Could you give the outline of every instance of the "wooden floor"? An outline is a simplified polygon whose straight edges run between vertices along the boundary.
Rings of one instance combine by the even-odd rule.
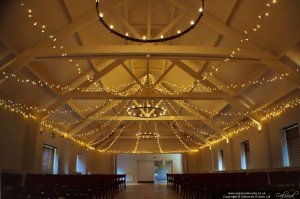
[[[174,191],[172,189],[168,188],[166,183],[127,183],[127,187],[126,189],[121,191],[114,199],[165,199],[182,199],[184,198]]]

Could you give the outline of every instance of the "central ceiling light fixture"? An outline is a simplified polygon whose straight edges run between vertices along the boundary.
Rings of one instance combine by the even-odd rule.
[[[141,132],[143,133],[139,133],[135,135],[140,139],[152,139],[160,137],[159,136],[159,134],[151,132]]]
[[[166,110],[164,107],[160,106],[160,103],[156,104],[155,106],[150,104],[148,100],[147,100],[141,104],[136,103],[136,105],[134,105],[128,108],[127,111],[128,115],[136,117],[145,118],[153,118],[166,115]]]
[[[183,29],[177,29],[176,25],[170,24],[173,22],[178,24],[182,15],[177,19],[171,22],[164,30],[160,31],[161,34],[156,35],[154,38],[149,38],[151,34],[143,35],[139,35],[130,23],[123,18],[116,23],[120,24],[118,25],[123,24],[124,28],[118,27],[111,22],[107,20],[103,10],[103,5],[105,1],[107,2],[108,0],[96,0],[96,10],[100,21],[106,29],[107,29],[112,33],[120,37],[130,41],[148,43],[162,42],[175,39],[180,37],[184,35],[194,28],[198,23],[203,16],[204,6],[204,0],[197,0],[201,6],[197,9],[197,14],[193,14],[192,10],[185,10],[186,14],[192,18],[189,22],[185,17],[182,17],[185,19],[182,26]],[[174,32],[167,35],[163,35],[167,32]],[[183,4],[186,4],[185,0],[183,0]],[[148,22],[145,26],[150,26]],[[193,18],[192,15],[196,15]],[[116,21],[115,19],[110,21]],[[195,7],[199,5],[194,5]],[[172,31],[170,30],[175,29]],[[158,2],[161,3],[163,2]]]

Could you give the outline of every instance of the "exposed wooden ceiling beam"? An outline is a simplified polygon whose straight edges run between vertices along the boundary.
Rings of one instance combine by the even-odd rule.
[[[221,100],[233,97],[229,95],[224,93],[198,92],[186,93],[175,95],[169,95],[160,93],[148,92],[142,92],[133,94],[128,96],[124,96],[116,95],[110,93],[104,92],[88,92],[72,91],[74,92],[67,93],[63,96],[65,97],[75,99],[87,99],[85,100],[94,99],[116,99],[121,100],[142,99],[150,99],[171,100],[181,100],[185,99],[196,100]]]
[[[1,57],[0,62],[0,71],[2,71],[8,66],[16,60],[16,55],[13,53],[9,51],[6,52],[5,51]]]
[[[213,144],[207,139],[203,136],[197,132],[193,131],[195,130],[188,129],[190,130],[185,131],[185,133],[194,135],[194,136],[198,138],[203,142],[209,145]],[[170,125],[172,125],[171,123],[168,127],[169,128],[173,131],[173,130],[172,128]],[[175,130],[178,130],[179,135],[180,133],[180,129],[178,128],[175,126],[174,129],[175,127],[178,129]],[[178,116],[179,118],[184,116]],[[174,110],[171,111],[174,112]]]
[[[95,146],[95,148],[100,149],[102,149],[112,142],[120,132],[121,129],[117,129],[119,130],[116,130],[116,132],[108,138],[104,140],[105,141],[99,143],[99,144]],[[135,124],[131,122],[129,123],[125,123],[125,122],[122,124],[126,126],[123,129],[123,134],[125,130],[129,128],[133,125]],[[90,143],[97,141],[97,139],[96,139],[91,142]]]
[[[93,81],[90,81],[85,78],[82,77],[84,76],[81,76],[72,82],[72,86],[74,84],[79,87],[82,88],[87,88],[96,81],[97,81],[103,76],[112,70],[124,61],[122,60],[115,60],[107,66],[105,67],[100,71],[96,73],[92,72],[94,74],[92,80]],[[66,97],[65,94],[66,93],[61,93],[60,97],[55,100],[47,109],[50,113],[46,112],[39,115],[39,118],[44,119],[51,114],[51,111],[55,110],[61,107],[71,99],[70,97]],[[70,94],[70,93],[71,92],[67,93]]]
[[[231,97],[233,98],[229,98],[225,99],[230,105],[236,109],[241,112],[251,112],[252,108],[245,104],[240,100],[236,97]],[[204,77],[202,75],[197,73],[189,67],[185,65],[182,61],[173,59],[170,61],[172,61],[177,64],[180,68],[189,74],[196,79],[199,79]],[[212,76],[207,77],[209,78],[205,78],[210,82],[204,81],[202,81],[202,84],[207,85],[207,84],[211,84],[215,87],[219,86],[220,84],[220,80]],[[247,117],[254,121],[258,123],[260,123],[261,119],[255,114],[249,114]],[[235,92],[231,91],[230,89],[226,89],[226,86],[224,86],[225,90],[223,88],[224,94],[227,90],[227,94],[229,92],[230,95],[235,95]],[[223,131],[224,132],[220,131],[224,134],[222,135],[225,135],[225,132]],[[212,126],[212,130],[214,127],[215,126]],[[212,85],[208,85],[209,87]],[[216,82],[217,80],[217,84]]]
[[[92,21],[97,19],[96,15],[94,13],[94,9],[92,9],[93,11],[89,10],[83,14],[70,24],[54,34],[56,38],[56,39],[60,40],[65,37],[70,35],[73,34]],[[17,71],[24,67],[33,60],[34,57],[32,55],[28,50],[24,50],[24,51],[17,55],[16,59],[11,62],[7,65],[5,67],[5,70],[7,74],[15,73]],[[37,44],[36,47],[39,47],[48,45],[50,41],[47,37],[47,39]],[[1,79],[0,84],[5,80],[6,79]],[[0,69],[3,70],[4,66]]]
[[[164,140],[178,140],[178,139],[175,135],[173,136],[159,136],[160,141],[161,139]],[[117,139],[122,140],[135,140],[138,138],[135,136],[121,136]]]
[[[49,76],[45,74],[42,74],[35,70],[31,67],[28,67],[29,70],[37,77],[43,82],[55,82],[52,77]],[[78,108],[77,104],[73,101],[69,100],[65,101],[59,101],[62,102],[66,102],[63,104],[67,104],[74,110]],[[47,83],[46,86],[57,95],[60,96],[61,94],[59,90],[54,87],[50,87]],[[83,119],[85,119],[85,117],[82,113],[78,112],[75,112],[75,114],[76,114]],[[45,119],[50,113],[47,113],[41,116],[44,117],[41,119]]]
[[[196,80],[201,80],[201,83],[204,84],[206,83],[205,79],[204,81],[203,80],[204,75],[197,72],[192,69],[187,65],[183,62],[181,60],[171,59],[172,62],[176,64],[176,66],[177,66],[188,74]],[[213,76],[208,76],[206,79],[207,79],[211,82],[214,82],[213,87],[216,87],[216,85],[223,85],[225,84],[218,79]],[[224,92],[229,94],[230,95],[234,95],[236,94],[233,90],[229,89],[225,86],[223,86],[223,90]],[[210,87],[209,85],[208,87]]]
[[[39,115],[38,116],[39,120],[43,120],[47,118],[51,113],[53,111],[58,109],[68,102],[71,99],[69,98],[63,98],[57,97],[57,98],[52,104],[47,107],[48,112],[44,112]]]
[[[91,115],[86,118],[86,120],[81,123],[77,125],[68,132],[69,135],[72,136],[78,132],[83,129],[87,126],[93,123],[96,120],[93,120],[90,118],[97,117],[102,110],[105,110],[110,109],[120,103],[120,101],[115,101],[113,102],[108,104],[102,108],[96,111]]]
[[[28,51],[24,51],[21,53],[15,58],[14,59],[3,66],[1,66],[0,72],[5,71],[5,74],[9,76],[9,75],[14,73],[18,71],[19,70],[24,67],[33,60],[33,58],[32,56],[28,54]],[[6,75],[5,77],[4,75],[0,77],[0,84],[2,84],[6,79]]]
[[[203,18],[203,22],[233,41],[237,43],[239,43],[242,38],[243,38],[241,35],[225,24],[218,20],[214,17],[208,12],[206,12]],[[289,67],[281,61],[280,61],[278,56],[278,59],[262,59],[262,63],[264,64],[274,71],[275,71],[280,74],[289,74],[291,75],[287,76],[282,77],[293,83],[299,88],[300,86],[300,75],[294,71]],[[251,42],[247,42],[255,49],[259,50],[263,49],[259,46],[250,41]],[[272,52],[266,51],[267,54],[273,54]]]
[[[252,110],[252,107],[250,107],[246,105],[237,98],[235,97],[231,97],[233,98],[227,98],[225,99],[230,105],[236,109],[241,112],[248,112]],[[203,76],[202,76],[183,64],[180,60],[171,60],[173,61],[181,68],[189,74],[196,79],[203,78]],[[212,76],[208,76],[206,79],[209,81],[202,81],[202,84],[206,85],[210,87],[212,86],[216,87],[220,85],[221,81],[216,78]],[[225,87],[227,86],[223,86],[223,92],[221,93],[229,93],[230,96],[236,95],[236,93]],[[252,120],[260,123],[260,119],[257,115],[253,114],[248,115],[248,117]],[[224,85],[224,83],[221,84]]]
[[[95,14],[95,10],[94,8],[85,12],[81,15],[77,17],[74,21],[53,34],[58,41],[62,40],[62,39],[71,35],[77,32],[84,27],[90,23],[98,19],[97,15]],[[33,58],[31,54],[26,50],[23,51],[17,55],[17,58],[4,67],[6,72],[8,74],[14,73],[24,67],[33,60]],[[103,8],[104,13],[127,2],[129,0],[116,0],[112,3],[106,3]],[[48,38],[37,44],[36,43],[36,47],[47,46],[51,42]],[[6,80],[3,78],[0,80],[0,84]],[[4,68],[1,68],[0,70],[4,69]]]
[[[201,117],[203,119],[205,119],[201,122],[203,123],[212,129],[217,133],[221,135],[226,138],[227,138],[227,133],[221,128],[217,125],[213,123],[213,122],[209,120],[208,116],[206,116],[202,113],[192,107],[188,106],[185,106],[185,104],[183,104],[176,100],[175,100],[172,102],[169,103],[175,103],[179,105],[179,107],[181,107],[185,109],[187,111],[194,115]],[[168,90],[172,92],[172,89],[168,88],[170,87],[165,86]],[[205,138],[208,141],[204,142],[208,144],[211,146],[211,143],[207,143],[210,142]],[[184,116],[179,116],[182,117]],[[184,100],[186,100],[185,98]]]
[[[145,89],[145,87],[140,81],[133,73],[126,65],[124,62],[121,64],[128,73],[128,75],[129,73],[131,77],[139,84],[141,88]]]
[[[157,58],[161,59],[162,58],[187,59],[187,58],[191,59],[218,60],[224,60],[233,50],[219,47],[188,46],[152,45],[147,44],[145,45],[123,45],[89,46],[75,46],[71,48],[65,47],[64,50],[68,53],[68,57],[61,56],[61,52],[59,49],[47,48],[35,48],[29,49],[31,55],[37,59],[84,59],[107,58],[116,59],[145,58],[150,55],[150,57],[154,59]],[[278,58],[270,53],[270,52],[262,50],[257,50],[245,49],[238,54],[231,60],[246,61],[251,61],[258,62],[262,60],[271,60]]]
[[[86,88],[91,85],[95,82],[97,81],[105,75],[117,67],[125,61],[122,59],[118,59],[114,61],[110,64],[106,66],[101,70],[98,72],[96,72],[92,78],[92,80],[88,81],[86,81],[80,85],[80,87],[85,88]]]
[[[300,87],[300,77],[299,73],[298,73],[291,68],[287,65],[282,62],[283,61],[277,60],[262,60],[262,64],[263,63],[273,70],[280,74],[289,74],[288,76],[284,76],[285,80],[286,79],[297,86],[299,89]]]
[[[148,0],[147,4],[148,2],[147,17],[147,39],[150,39],[151,37],[152,31],[151,33],[152,19],[151,21],[152,17],[152,5],[151,0]]]
[[[163,116],[148,118],[144,117],[144,118],[139,117],[127,116],[92,116],[94,117],[90,117],[86,120],[95,121],[104,121],[108,120],[117,121],[186,121],[201,121],[206,120],[202,118],[204,117],[198,116]]]
[[[117,101],[113,101],[105,105],[105,107],[99,109],[93,112],[93,113],[86,117],[86,120],[82,123],[79,124],[69,131],[70,134],[73,135],[75,134],[87,126],[91,124],[90,121],[92,120],[88,120],[88,119],[99,116],[99,111],[104,110],[106,110],[114,108],[120,103],[122,103],[121,101],[115,100]],[[124,91],[128,90],[132,86],[130,86],[126,88],[125,89]]]
[[[176,18],[171,21],[165,28],[158,33],[154,39],[158,39],[162,37],[160,36],[165,36],[168,31],[169,31],[177,25],[180,20],[187,16],[188,12],[184,12],[186,13],[182,14]]]
[[[186,10],[190,10],[191,7],[189,7],[185,4],[182,4],[184,3],[177,1],[179,0],[167,0],[169,1],[174,5],[179,8],[186,11]]]
[[[133,35],[135,37],[140,39],[141,38],[143,37],[131,26],[133,25],[130,25],[126,19],[125,19],[119,14],[115,12],[114,13],[114,14],[118,19],[124,26],[129,32],[128,33]]]
[[[248,118],[255,122],[260,124],[261,122],[261,117],[260,119],[259,115],[251,113],[253,110],[252,107],[246,106],[248,105],[244,103],[239,100],[240,99],[234,98],[230,98],[232,99],[226,99],[226,100],[232,107],[238,111],[243,113],[250,112],[250,114],[247,115]]]
[[[221,128],[217,125],[211,121],[210,121],[208,117],[204,115],[197,110],[192,107],[183,106],[184,109],[189,112],[193,114],[195,114],[196,111],[197,116],[202,118],[202,120],[199,120],[203,123],[212,129],[217,133],[225,137],[227,137],[227,133]],[[174,102],[181,106],[182,106],[182,104],[175,100]]]
[[[178,129],[177,133],[181,140],[187,145],[191,148],[192,148],[191,145],[194,147],[199,147],[199,145],[198,145],[187,138],[186,136],[182,135],[182,132],[178,132],[180,131]],[[176,137],[177,137],[175,133],[174,133],[170,123],[167,124],[166,122],[161,123],[166,127],[168,127],[166,128],[172,131],[170,132],[173,132]],[[187,132],[183,132],[187,135],[195,136],[196,137],[193,133]],[[198,138],[196,139],[200,139],[200,140],[202,139]],[[205,139],[204,136],[203,139]],[[176,139],[179,140],[179,138]]]
[[[174,63],[171,63],[171,64],[164,72],[156,81],[152,86],[151,85],[150,91],[153,91],[155,89],[156,85],[160,83],[163,78],[169,73],[174,66]]]
[[[42,121],[43,120],[48,117],[51,113],[53,111],[62,107],[64,104],[69,103],[67,102],[72,99],[68,98],[60,98],[68,91],[66,90],[62,90],[56,99],[52,99],[47,102],[40,107],[43,108],[47,108],[48,112],[45,112],[39,115],[39,117]],[[86,81],[86,75],[92,76],[95,73],[91,70],[86,73],[81,75],[70,83],[68,84],[70,88],[76,88]]]

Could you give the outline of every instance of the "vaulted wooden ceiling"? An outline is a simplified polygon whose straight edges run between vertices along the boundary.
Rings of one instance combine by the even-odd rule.
[[[206,146],[211,146],[219,140],[226,140],[231,137],[233,131],[243,127],[261,126],[267,116],[271,117],[273,107],[284,103],[290,105],[299,100],[300,76],[300,27],[298,21],[300,17],[300,1],[294,0],[263,1],[241,0],[206,0],[202,19],[190,32],[179,38],[170,41],[158,43],[140,43],[128,41],[111,34],[99,21],[95,6],[95,1],[89,0],[26,0],[1,2],[0,37],[0,85],[1,105],[10,107],[27,116],[31,114],[42,124],[42,128],[63,134],[67,139],[71,138],[75,141],[100,151],[123,153],[143,152],[148,153],[193,151]],[[155,38],[162,34],[169,35],[195,15],[194,9],[201,5],[201,1],[173,0],[112,0],[103,2],[103,13],[122,30],[127,29],[133,36]],[[160,105],[167,109],[166,115],[153,118],[141,118],[128,115],[127,108],[138,105],[146,101],[153,105]],[[149,139],[138,139],[136,134],[140,132],[155,132],[159,134],[159,138]]]

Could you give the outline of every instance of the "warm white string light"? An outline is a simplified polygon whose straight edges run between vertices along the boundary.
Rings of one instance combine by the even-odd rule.
[[[161,147],[160,141],[159,140],[159,136],[157,136],[156,139],[156,140],[160,153],[164,153]],[[157,123],[154,123],[154,130],[156,134],[159,135],[158,131]]]
[[[300,98],[295,98],[291,100],[277,105],[265,112],[267,113],[264,120],[268,120],[279,117],[282,114],[288,110],[292,109],[300,105]],[[50,124],[48,124],[44,121],[41,121],[41,126],[48,128],[55,132],[61,134],[64,138],[68,138],[72,140],[79,145],[87,147],[89,149],[94,149],[92,146],[84,142],[69,136],[69,134],[58,129],[58,128],[54,127]],[[248,126],[241,127],[241,126],[236,129],[228,133],[229,136],[248,130],[251,126],[246,127]],[[124,153],[132,153],[132,151],[118,151],[98,150],[99,152]],[[177,153],[186,152],[197,151],[195,150],[189,150],[187,151],[164,151],[164,153],[170,153],[175,152]],[[7,106],[0,103],[0,107],[4,109],[4,110],[8,110],[13,111]],[[228,140],[223,137],[218,140],[212,141],[213,144],[217,143],[223,140]],[[24,113],[14,108],[13,112],[14,112],[20,115],[23,115]],[[34,117],[29,115],[25,114],[26,116],[23,118],[30,118],[35,119]],[[151,152],[143,151],[139,151],[139,153],[153,153],[153,151]],[[252,125],[256,127],[258,125],[252,121]],[[176,132],[173,126],[170,127],[174,129],[173,131]],[[207,146],[203,146],[199,148],[201,149]],[[119,134],[116,138],[120,137],[120,132]],[[177,135],[179,139],[181,138]],[[116,140],[115,138],[114,143]]]
[[[133,153],[137,153],[139,142],[139,138],[140,140],[139,136],[136,136],[137,138],[134,150],[133,149]],[[139,122],[138,130],[138,134],[141,133],[142,127],[142,122]]]
[[[287,102],[287,107],[281,110],[273,110],[275,111],[270,110],[268,113],[268,111],[260,110],[258,111],[262,111],[268,114],[262,119],[264,120],[271,119],[277,117],[287,110],[288,109],[293,107],[294,106],[288,103]],[[9,106],[6,106],[7,109],[13,110],[14,110],[14,112],[21,114],[25,113],[24,112],[20,112],[20,110],[12,108],[12,109],[9,108]],[[46,28],[43,24],[41,27],[42,31],[40,32],[45,33],[45,28]],[[32,11],[28,11],[29,13],[30,18],[32,18]],[[270,14],[267,12],[264,14],[267,16]],[[35,27],[36,26],[40,23],[34,23]],[[299,99],[295,102],[299,104]],[[255,32],[258,30],[255,30],[256,28],[252,30]],[[260,28],[261,25],[260,25],[256,27],[259,28]],[[227,58],[228,62],[230,59],[231,58]],[[249,35],[249,32],[247,32],[247,35]],[[56,40],[55,37],[53,40],[57,41]],[[260,19],[263,17],[259,16]],[[234,54],[235,54],[234,50],[233,53]],[[231,54],[230,57],[232,57]],[[285,75],[288,76],[288,74]],[[246,41],[249,39],[245,40]],[[297,71],[298,73],[298,68]],[[278,79],[280,79],[279,77]]]
[[[120,115],[121,112],[128,106],[129,102],[128,100],[124,106],[122,106],[122,107],[114,116],[110,118],[111,119],[107,121],[99,127],[93,130],[80,134],[75,134],[74,137],[83,137],[92,135],[100,131],[106,127],[119,115]],[[116,108],[119,105],[121,104],[121,100],[120,102],[115,105],[116,106],[111,106],[110,111],[112,108]],[[104,111],[101,115],[105,113]]]
[[[33,13],[32,9],[28,8],[23,1],[20,5],[24,9],[26,14],[33,24],[34,27],[39,28],[41,33],[47,35],[47,36],[50,40],[52,43],[52,48],[55,49],[59,49],[60,52],[62,57],[64,57],[68,58],[68,62],[72,64],[76,69],[77,67],[77,71],[80,75],[81,71],[81,68],[79,64],[80,63],[77,63],[70,58],[69,58],[67,54],[64,50],[64,47],[53,34],[49,34],[46,28],[46,25],[45,25],[38,20],[33,14]]]
[[[291,75],[291,73],[282,73],[280,74],[274,75],[273,77],[269,78],[262,78],[259,80],[255,80],[251,81],[251,80],[237,84],[221,85],[217,85],[214,87],[205,86],[201,85],[201,87],[194,87],[194,83],[186,86],[173,83],[166,81],[161,81],[161,84],[164,84],[168,86],[173,87],[177,89],[178,90],[174,91],[177,95],[182,93],[189,92],[193,87],[195,92],[199,91],[199,92],[204,90],[207,91],[219,91],[225,89],[233,89],[231,90],[240,89],[246,87],[250,85],[262,85],[276,83],[283,80]],[[197,85],[198,84],[202,82],[199,80],[196,80]],[[300,72],[298,68],[294,71],[298,73]]]
[[[242,48],[241,48],[244,43],[249,41],[250,39],[250,35],[254,34],[255,33],[262,28],[263,24],[262,22],[265,18],[269,17],[270,13],[270,8],[273,6],[271,5],[277,3],[277,1],[271,0],[265,4],[265,10],[263,10],[259,15],[258,13],[257,20],[258,20],[254,26],[249,28],[249,29],[244,31],[244,33],[243,37],[237,45],[234,50],[232,50],[230,55],[229,55],[222,61],[216,66],[212,66],[212,69],[213,71],[209,73],[206,72],[203,79],[206,79],[208,75],[213,76],[214,76],[214,73],[218,72],[220,67],[225,63],[230,61],[240,52]]]
[[[118,127],[122,122],[122,120],[120,120],[120,121],[116,123],[116,125],[112,128],[111,132],[104,136],[103,137],[103,138],[97,141],[91,143],[88,145],[94,146],[98,144],[103,142],[113,135]]]
[[[170,125],[173,132],[177,138],[185,148],[189,151],[191,150],[183,141],[179,135],[178,134],[173,125],[172,124]]]
[[[44,82],[40,80],[36,81],[37,80],[32,80],[29,78],[24,79],[19,77],[15,74],[7,74],[4,70],[1,74],[3,78],[15,81],[17,83],[27,85],[42,87],[48,87],[52,89],[56,89],[60,91],[66,91],[71,92],[71,91],[92,92],[106,92],[118,95],[126,96],[130,94],[123,94],[127,92],[121,92],[118,90],[122,90],[127,87],[136,83],[135,81],[132,81],[128,83],[119,84],[114,86],[108,87],[103,87],[99,82],[95,82],[90,85],[87,87],[72,87],[68,85],[64,86],[63,85],[46,82]],[[87,75],[87,79],[92,80],[88,77]],[[139,87],[139,84],[135,86]]]
[[[70,126],[77,125],[85,121],[85,119],[83,119],[77,120],[73,122],[65,121],[66,120],[60,121],[61,122],[51,120],[51,121],[47,119],[44,119],[46,120],[42,120],[52,125],[59,126]]]
[[[5,103],[5,101],[1,99],[0,100],[0,109],[1,107],[4,111],[7,110],[13,113],[16,113],[22,116],[23,116],[23,118],[27,119],[31,119],[35,120],[36,118],[35,116],[30,113],[27,113],[17,107],[12,106],[9,104]]]
[[[120,130],[118,134],[115,138],[110,144],[108,147],[102,150],[103,151],[105,152],[112,147],[115,142],[116,142],[122,133],[123,133],[124,129],[125,128],[127,123],[125,122],[123,125],[122,129]]]
[[[184,134],[184,130],[183,129],[179,123],[180,122],[178,122],[175,120],[173,121],[176,126],[177,128],[178,126],[179,131],[182,135],[183,136],[191,142],[195,144],[196,145],[201,146],[204,145],[200,142],[198,142],[193,139],[192,138],[191,136],[187,135]]]
[[[291,100],[274,106],[274,107],[266,111],[267,114],[265,115],[264,120],[270,120],[278,117],[282,115],[283,113],[300,105],[300,98],[295,98]],[[40,123],[42,127],[50,129],[54,132],[59,134],[63,137],[67,139],[70,139],[81,146],[85,146],[89,149],[95,150],[95,148],[88,144],[73,137],[70,137],[68,133],[62,131],[50,124],[48,124],[44,121]],[[253,123],[249,123],[249,126],[237,126],[235,130],[230,131],[228,134],[229,138],[235,134],[246,131],[253,126],[253,127],[257,127],[257,123],[251,122]],[[0,107],[4,110],[9,110],[20,115],[24,116],[24,118],[28,119],[30,118],[35,119],[35,117],[34,116],[25,114],[25,116],[23,112],[17,109],[13,109],[13,110],[9,107],[0,103]],[[195,152],[198,150],[179,150],[177,151],[164,151],[164,153],[180,153],[191,152]],[[121,153],[132,153],[132,151],[116,151],[100,150],[96,150],[99,152]],[[224,140],[228,141],[228,138],[221,137],[220,139],[212,141],[213,142],[210,143],[215,144]],[[139,153],[155,153],[152,151],[139,151]],[[175,133],[178,139],[182,141],[181,143],[184,144],[179,135]],[[204,145],[200,146],[200,150],[206,147],[210,147],[207,145],[202,146]],[[171,128],[173,128],[173,132],[177,132],[175,130],[173,126],[171,124]],[[119,134],[116,138],[120,137],[120,132]],[[125,127],[124,125],[122,129]],[[114,143],[116,140],[115,138]]]
[[[254,110],[249,112],[243,113],[238,112],[220,113],[219,114],[223,116],[246,116],[249,114],[257,114],[259,113],[264,115],[262,119],[263,120],[265,120],[269,118],[272,118],[277,115],[280,115],[280,112],[284,112],[286,108],[297,106],[299,103],[299,98],[295,98],[295,99],[289,101],[285,103],[278,105],[276,105],[276,107],[272,109],[262,109]],[[0,104],[1,106],[6,108],[7,109],[12,109],[12,111],[16,110],[21,112],[28,116],[36,118],[37,117],[33,116],[30,112],[29,114],[28,111],[36,109],[33,107],[23,105],[20,103],[15,103],[10,100],[6,100],[0,99]],[[211,121],[222,125],[236,125],[243,124],[243,122],[224,122],[216,120],[212,118]],[[47,123],[63,125],[67,124],[67,122],[63,122],[59,123],[59,122],[50,121],[46,120]],[[100,116],[106,112],[111,109],[105,109],[107,110],[101,112],[96,115]],[[85,120],[82,120],[78,122],[70,123],[71,124],[75,124],[81,122]],[[205,109],[200,109],[201,112]],[[196,107],[192,105],[193,107],[197,109]],[[57,113],[59,112],[53,111]],[[63,113],[65,112],[60,112]],[[216,112],[211,112],[214,113]]]
[[[42,120],[45,121],[50,124],[57,126],[63,126],[70,125],[68,126],[72,125],[70,126],[77,124],[79,124],[87,120],[85,119],[83,119],[72,122],[61,121],[59,122],[53,121],[53,120],[51,121],[47,119]],[[98,108],[98,112],[94,115],[89,118],[92,119],[93,119],[104,114],[109,111],[113,109],[115,107],[111,105],[110,105],[103,110],[101,109],[104,108],[107,104],[112,102],[112,100],[108,100],[108,102],[103,104],[102,105],[102,106]],[[119,105],[121,102],[122,101],[115,103],[115,106]],[[97,110],[96,108],[95,110]]]
[[[107,92],[115,95],[124,96],[129,96],[141,90],[141,86],[134,81],[124,84],[120,84],[116,86],[108,87],[102,87],[101,83],[95,82],[90,86],[82,88],[78,87],[79,88],[64,86],[57,84],[52,84],[47,82],[43,83],[42,81],[36,81],[28,79],[22,79],[18,78],[15,74],[8,75],[4,72],[0,73],[7,79],[11,78],[12,79],[19,83],[32,85],[41,87],[46,86],[64,91],[69,91],[69,92],[73,91],[90,92]],[[161,81],[158,85],[157,84],[154,90],[161,93],[174,96],[182,94],[188,92],[191,88],[195,85],[193,84],[187,86],[183,86],[165,81]],[[221,90],[224,88],[231,88],[231,89],[244,87],[248,85],[261,85],[265,83],[272,83],[277,81],[282,80],[290,74],[281,74],[269,79],[262,78],[261,80],[249,81],[246,83],[242,83],[238,85],[218,86],[213,88],[207,88],[207,90],[212,91]],[[48,114],[57,112],[64,113],[68,113],[71,111],[61,111],[57,110],[49,112],[47,109],[39,109],[36,107],[32,107],[33,111],[38,112],[47,112]],[[150,74],[149,75],[150,88],[154,84],[157,79],[154,75]],[[171,92],[163,86],[164,84],[173,87],[179,88],[179,90]],[[85,112],[89,111],[94,110],[91,106],[83,110],[77,109],[76,112]],[[146,86],[147,77],[146,75],[140,78],[141,83]],[[118,90],[122,90],[127,87],[132,86],[129,90],[121,92]],[[202,112],[208,112],[207,110],[203,109]],[[194,90],[196,92],[197,90],[197,86]],[[195,81],[199,83],[199,80]]]
[[[209,134],[208,133],[200,130],[194,126],[189,122],[186,120],[184,120],[187,125],[196,131],[196,132],[205,136]],[[166,101],[168,106],[176,113],[177,112],[174,106],[168,101]],[[182,116],[181,116],[178,112],[177,116],[180,117],[184,117]]]
[[[246,36],[245,38],[241,40],[240,44],[244,43],[242,42],[244,41],[248,41],[249,39],[248,37],[250,33],[258,32],[256,31],[261,28],[261,20],[264,18],[269,16],[270,15],[269,10],[272,6],[272,4],[276,3],[276,1],[268,1],[270,2],[266,3],[266,11],[258,15],[258,21],[255,27],[249,29],[251,30],[245,30],[244,32]],[[34,26],[37,26],[41,28],[41,31],[43,34],[46,33],[46,26],[39,22],[33,17],[32,10],[27,8],[26,7],[24,3],[21,3],[21,7],[26,9],[26,14],[28,14],[28,18],[32,19],[34,22]],[[224,62],[229,61],[236,53],[236,52],[240,51],[239,45],[236,49],[237,50],[233,50],[231,54],[226,58],[225,57]],[[49,35],[49,37],[53,42],[57,42],[57,40],[53,35]],[[281,77],[289,74],[281,74],[280,77],[276,78],[277,79],[283,78]],[[230,85],[230,87],[238,87],[238,85]],[[247,84],[242,83],[240,86],[243,87]],[[62,53],[62,56],[67,56],[67,54],[66,53]],[[255,84],[258,82],[256,81],[252,82],[251,83],[251,84]],[[68,60],[72,63],[73,63],[73,60],[71,59]],[[218,67],[212,67],[216,70],[216,72]],[[56,48],[57,45],[54,45],[53,48]],[[63,49],[63,46],[60,46],[60,49]],[[299,70],[300,69],[297,69],[297,73]],[[78,67],[78,65],[75,66]],[[273,81],[271,80],[270,80],[271,82]]]
[[[188,153],[193,153],[198,152],[198,149],[193,149],[195,150],[176,150],[164,151],[163,154],[171,154]],[[131,151],[127,151],[113,150],[109,150],[105,152],[109,153],[126,154],[130,154],[133,152]],[[159,151],[138,151],[139,154],[158,154],[161,152]],[[98,150],[99,152],[103,152],[104,151]]]

